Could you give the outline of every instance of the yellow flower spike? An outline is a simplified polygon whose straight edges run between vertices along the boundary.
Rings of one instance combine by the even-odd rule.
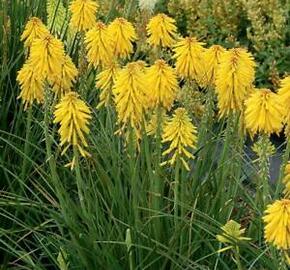
[[[278,133],[282,130],[283,126],[283,118],[285,114],[285,109],[282,104],[281,99],[276,93],[272,92],[268,89],[258,89],[260,90],[255,90],[253,94],[246,100],[245,105],[246,106],[245,113],[245,127],[249,130],[250,134],[254,135],[258,133],[264,133],[269,135],[272,133]]]
[[[117,18],[112,22],[110,23],[108,29],[113,41],[113,50],[114,54],[118,57],[124,58],[129,56],[133,51],[133,45],[132,43],[137,40],[137,35],[134,26],[124,18]]]
[[[222,234],[216,236],[218,241],[225,244],[236,245],[238,244],[238,242],[251,240],[251,238],[244,237],[245,229],[241,229],[241,225],[235,221],[233,220],[229,220],[225,225],[221,227],[222,231]]]
[[[21,41],[24,41],[24,45],[26,48],[31,46],[33,41],[36,39],[42,38],[43,37],[49,34],[49,31],[40,19],[36,17],[32,17],[27,23],[24,30],[23,34],[21,36]]]
[[[52,88],[56,95],[61,97],[62,96],[66,93],[70,91],[73,86],[73,82],[74,84],[78,75],[78,71],[72,60],[70,56],[66,55],[63,61],[62,66],[61,73],[56,75],[55,76],[50,78],[49,83],[51,84]]]
[[[21,70],[19,71],[17,76],[17,80],[20,85],[21,90],[20,94],[17,98],[21,98],[24,104],[24,109],[26,110],[28,106],[32,105],[34,101],[34,100],[38,103],[43,103],[44,99],[44,81],[35,71],[34,67],[28,62],[29,63],[25,63]]]
[[[97,104],[97,109],[101,108],[102,106],[106,106],[109,104],[111,96],[112,96],[112,88],[114,83],[116,79],[117,74],[120,69],[119,65],[115,62],[114,61],[109,65],[102,71],[96,76],[96,87],[100,89],[101,90],[99,98],[100,100],[98,106]]]
[[[244,49],[240,48],[234,48],[222,54],[218,67],[216,71],[216,81],[215,79],[216,90],[218,97],[218,102],[219,112],[221,117],[227,115],[231,112],[241,111],[243,108],[245,99],[247,98],[250,92],[253,87],[252,85],[255,77],[255,67],[256,65],[251,54]]]
[[[58,132],[60,136],[60,145],[65,147],[63,148],[62,155],[66,152],[69,147],[74,146],[80,153],[84,157],[89,156],[89,154],[84,148],[88,147],[87,141],[85,137],[90,132],[89,127],[89,123],[92,117],[90,108],[81,100],[76,92],[69,92],[62,98],[60,102],[56,105],[54,114],[55,118],[53,122],[55,123],[59,123],[60,125]]]
[[[226,50],[221,46],[217,45],[213,45],[208,49],[205,50],[202,57],[203,57],[205,75],[202,78],[202,82],[203,82],[205,86],[214,86],[215,82],[217,69],[219,64],[220,64],[222,55]]]
[[[277,200],[273,203],[268,205],[263,218],[265,225],[264,231],[264,235],[266,242],[271,243],[279,249],[286,250],[290,248],[290,200],[286,199]]]
[[[174,69],[167,64],[164,60],[160,59],[160,60],[155,61],[154,65],[148,68],[146,72],[146,79],[149,91],[148,92],[148,105],[151,109],[157,106],[162,106],[168,110],[170,109],[177,95],[178,87],[178,83],[177,76]]]
[[[285,186],[284,190],[283,191],[283,192],[285,196],[285,197],[290,198],[290,162],[288,162],[288,163],[285,167],[284,174],[283,183]]]
[[[114,101],[116,106],[116,110],[118,115],[118,122],[122,129],[129,125],[133,128],[137,135],[141,128],[141,123],[143,116],[144,110],[147,104],[146,89],[147,89],[144,74],[144,65],[139,61],[128,64],[118,72],[113,88]]]
[[[290,104],[290,76],[289,76],[285,77],[285,78],[281,80],[280,85],[281,83],[281,86],[278,91],[279,97],[280,95],[282,100],[285,104]]]
[[[170,154],[171,156],[169,160],[160,164],[163,165],[168,164],[173,165],[179,159],[187,170],[189,170],[189,167],[185,159],[193,159],[194,157],[192,153],[190,152],[196,148],[197,140],[197,132],[196,127],[192,124],[191,120],[188,115],[186,110],[183,108],[179,108],[175,110],[172,118],[168,121],[164,127],[162,137],[162,143],[169,143],[168,149],[163,152],[163,156]]]
[[[286,122],[285,134],[289,139],[290,135],[290,76],[288,76],[281,80],[281,86],[279,90],[278,91],[278,95],[280,96],[284,106],[286,110],[285,111],[285,124]]]
[[[161,13],[151,18],[146,28],[147,29],[148,41],[149,44],[154,47],[160,46],[163,47],[171,47],[175,42],[175,37],[177,33],[177,28],[175,24],[175,20],[162,13]]]
[[[75,0],[73,1],[72,1],[69,8],[72,14],[70,23],[73,29],[77,31],[85,31],[94,27],[96,22],[96,12],[97,14],[98,5],[96,1],[88,0]]]
[[[86,45],[88,62],[93,65],[94,65],[95,68],[100,67],[102,67],[108,65],[112,61],[113,55],[113,51],[112,46],[113,48],[112,38],[109,31],[107,27],[104,23],[100,22],[98,22],[95,27],[88,31],[85,36],[85,43]]]
[[[62,67],[65,56],[65,53],[63,43],[58,39],[54,37],[50,34],[40,39],[35,39],[31,47],[31,52],[29,60],[34,68],[36,73],[40,76],[44,78],[52,78],[55,76],[59,76],[62,72]]]
[[[196,38],[192,37],[187,37],[182,39],[174,45],[174,50],[173,48],[174,54],[173,58],[176,59],[176,68],[178,75],[182,77],[182,78],[193,79],[200,83],[203,75],[204,75],[204,63],[202,57],[204,51],[203,47],[204,43],[198,42]]]

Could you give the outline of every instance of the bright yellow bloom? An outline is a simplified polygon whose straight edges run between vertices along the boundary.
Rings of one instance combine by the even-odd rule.
[[[88,144],[85,135],[89,134],[89,122],[92,117],[90,108],[86,104],[85,102],[81,100],[76,92],[69,92],[61,99],[60,103],[56,105],[54,115],[55,116],[54,123],[59,123],[60,125],[58,132],[60,136],[61,143],[59,144],[62,146],[66,145],[62,153],[63,155],[71,145],[77,148],[81,154],[81,155],[85,157],[89,155],[84,149]]]
[[[126,125],[130,125],[138,133],[141,127],[141,123],[145,106],[147,101],[146,94],[146,83],[144,73],[144,64],[139,61],[127,64],[123,69],[118,72],[113,89],[114,99],[118,116],[118,122],[121,126],[121,129],[125,128]]]
[[[98,66],[102,67],[109,64],[112,60],[113,56],[113,47],[112,38],[109,32],[107,27],[104,23],[100,22],[98,22],[95,27],[90,30],[86,33],[85,40],[85,42],[87,50],[87,56],[89,63],[94,65],[95,68],[100,67]]]
[[[27,109],[27,107],[33,104],[34,100],[38,103],[42,103],[44,100],[44,80],[35,73],[34,67],[29,63],[25,63],[21,70],[18,73],[17,77],[17,81],[19,82],[21,90],[20,94],[17,98],[21,98],[24,104],[24,109]]]
[[[63,60],[61,72],[60,74],[56,74],[52,77],[51,75],[50,78],[49,83],[51,84],[52,88],[53,91],[59,96],[61,96],[68,92],[70,92],[72,87],[75,82],[78,75],[78,71],[71,58],[70,58],[67,54]]]
[[[279,133],[283,127],[284,108],[280,98],[277,94],[267,89],[258,89],[260,90],[255,90],[253,94],[246,100],[245,105],[246,106],[245,113],[245,127],[249,130],[250,134],[254,135],[259,132],[268,134],[275,133]]]
[[[285,77],[282,81],[281,79],[281,86],[279,90],[278,91],[279,96],[281,96],[283,102],[289,106],[286,107],[290,107],[289,105],[290,103],[290,76]]]
[[[146,28],[147,29],[148,41],[150,45],[155,47],[159,46],[164,47],[171,47],[175,42],[175,38],[177,30],[177,28],[175,25],[175,20],[162,13],[161,13],[151,18]]]
[[[96,87],[100,89],[101,91],[99,98],[100,100],[97,109],[101,108],[102,106],[106,106],[109,104],[112,94],[112,88],[114,83],[116,79],[117,74],[120,69],[118,64],[116,62],[112,62],[112,63],[96,76]]]
[[[29,60],[34,68],[36,73],[40,76],[45,78],[46,77],[50,78],[55,76],[59,76],[62,71],[62,67],[65,56],[65,53],[63,44],[61,41],[49,34],[48,35],[39,39],[35,39],[31,47],[31,54]]]
[[[222,231],[222,233],[221,235],[217,235],[217,240],[222,243],[227,244],[236,245],[238,242],[247,240],[246,241],[250,240],[250,238],[244,237],[243,234],[245,233],[245,229],[241,229],[241,225],[235,221],[233,220],[229,220],[225,225],[221,227]]]
[[[284,174],[283,183],[285,186],[283,193],[284,193],[287,198],[290,198],[290,162],[288,162],[288,163],[285,167]]]
[[[279,90],[278,91],[278,95],[280,96],[284,106],[286,110],[285,111],[285,121],[286,123],[285,134],[289,139],[290,133],[290,75],[282,80],[281,81],[281,86]]]
[[[201,77],[204,73],[204,65],[202,57],[204,51],[203,47],[204,43],[198,42],[196,38],[192,37],[187,37],[182,39],[174,45],[174,49],[173,50],[175,53],[173,57],[176,59],[176,69],[178,74],[183,78],[193,79],[200,83]]]
[[[244,49],[238,48],[234,48],[222,54],[218,67],[216,71],[216,90],[218,97],[218,104],[220,116],[226,115],[233,111],[241,111],[245,100],[248,96],[250,92],[253,87],[252,85],[255,77],[255,63],[251,54]]]
[[[219,63],[220,65],[222,54],[226,51],[222,46],[216,45],[214,45],[210,47],[211,48],[205,50],[203,56],[204,68],[205,74],[202,79],[203,79],[205,85],[208,86],[213,86],[215,82],[216,77],[216,73]]]
[[[30,47],[32,43],[35,39],[41,38],[45,36],[50,33],[46,27],[39,18],[35,17],[32,17],[27,23],[25,27],[24,31],[21,37],[21,41],[24,41],[24,46],[26,47]]]
[[[283,249],[285,250],[290,248],[290,200],[286,199],[277,200],[273,203],[267,206],[263,219],[265,224],[264,235],[266,242],[271,243],[279,249]]]
[[[168,65],[164,60],[160,59],[160,60],[155,61],[154,65],[148,68],[146,75],[146,82],[148,91],[148,97],[149,107],[153,108],[160,105],[169,110],[171,107],[175,99],[177,94],[178,86],[177,76],[173,68]]]
[[[137,35],[135,30],[132,24],[125,19],[123,18],[117,18],[112,22],[111,22],[108,28],[108,29],[113,41],[113,50],[115,55],[122,58],[124,57],[128,57],[133,51],[133,46],[132,42],[136,41],[137,39]]]
[[[96,22],[96,15],[98,7],[98,5],[95,1],[89,0],[75,0],[71,2],[70,7],[69,7],[72,14],[70,23],[72,27],[78,31],[85,31],[89,29],[93,28]]]
[[[172,118],[168,122],[165,126],[163,131],[162,138],[162,143],[166,143],[169,142],[169,148],[163,152],[163,156],[168,155],[168,154],[172,155],[169,160],[163,163],[162,165],[168,164],[173,165],[177,160],[181,160],[185,168],[189,171],[189,167],[185,159],[193,159],[194,157],[190,150],[196,149],[197,138],[197,134],[196,127],[192,124],[191,120],[188,115],[186,110],[183,108],[176,109]]]

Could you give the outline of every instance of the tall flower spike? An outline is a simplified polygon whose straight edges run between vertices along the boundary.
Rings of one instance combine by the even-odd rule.
[[[285,111],[285,124],[286,122],[285,134],[289,139],[290,135],[290,76],[287,77],[286,77],[282,80],[281,81],[281,86],[279,90],[278,89],[278,94],[281,98],[283,104],[286,110]]]
[[[266,242],[271,243],[279,249],[286,250],[290,248],[290,220],[289,216],[290,210],[290,200],[286,199],[277,200],[272,204],[268,205],[263,218],[265,225],[264,235]]]
[[[66,93],[70,91],[73,86],[73,84],[76,80],[77,75],[78,77],[78,71],[72,60],[67,54],[63,60],[61,72],[60,74],[55,74],[52,78],[52,75],[49,81],[52,87],[52,89],[58,96],[62,96]]]
[[[107,106],[109,103],[112,96],[112,88],[114,83],[116,79],[117,74],[120,69],[118,64],[114,61],[96,76],[96,87],[100,89],[101,90],[99,98],[100,100],[98,106],[97,104],[97,109],[101,108],[103,106]]]
[[[173,50],[175,53],[173,57],[176,59],[176,69],[178,74],[183,78],[193,79],[200,83],[201,77],[204,73],[203,61],[202,56],[204,49],[203,47],[204,43],[198,42],[196,38],[192,37],[187,37],[182,39],[174,45],[174,49]]]
[[[288,162],[288,163],[285,167],[283,181],[283,183],[285,186],[283,193],[284,193],[285,197],[290,198],[290,162]]]
[[[49,78],[60,75],[62,71],[62,65],[65,57],[65,53],[63,44],[61,41],[49,34],[39,39],[35,39],[31,47],[31,54],[29,60],[34,68],[36,73],[40,76],[45,78],[47,77]]]
[[[70,23],[73,28],[78,31],[85,31],[92,28],[95,25],[96,21],[96,15],[98,7],[98,5],[96,1],[88,0],[75,0],[71,2],[70,7],[69,7],[72,14]]]
[[[218,104],[220,115],[221,117],[227,115],[231,112],[240,111],[243,109],[243,105],[245,100],[248,96],[250,92],[253,87],[252,85],[254,80],[255,72],[255,63],[251,54],[244,49],[240,48],[234,48],[222,54],[221,59],[216,72],[216,90],[218,97]]]
[[[164,60],[160,59],[155,62],[153,66],[149,67],[146,73],[146,78],[148,86],[149,91],[148,96],[149,107],[153,108],[159,105],[169,110],[171,107],[176,97],[178,88],[178,83],[176,74],[173,68],[168,65]]]
[[[35,73],[34,67],[28,62],[29,63],[25,63],[21,70],[19,71],[17,76],[17,80],[20,85],[21,90],[20,94],[17,98],[21,98],[24,104],[24,109],[26,110],[28,106],[32,105],[34,101],[34,100],[38,103],[42,103],[44,100],[44,80]]]
[[[146,96],[145,92],[146,88],[144,77],[144,66],[139,62],[132,62],[118,72],[114,86],[113,91],[114,99],[118,116],[118,122],[121,126],[121,130],[125,128],[125,126],[130,125],[138,133],[139,129],[140,130],[144,109],[146,105]]]
[[[23,34],[21,36],[21,41],[24,41],[24,46],[26,47],[30,47],[35,39],[41,38],[49,34],[49,31],[40,19],[36,17],[32,17],[27,23],[24,30]]]
[[[87,151],[84,148],[88,147],[88,144],[85,135],[89,134],[89,122],[92,117],[90,108],[81,100],[76,92],[69,92],[61,99],[60,103],[56,105],[54,115],[55,116],[54,123],[59,123],[60,127],[58,131],[60,136],[61,143],[59,144],[62,146],[66,146],[62,152],[62,156],[66,152],[69,147],[72,146],[76,147],[83,157],[85,157],[89,155]]]
[[[162,13],[161,13],[151,18],[147,26],[147,29],[148,41],[151,46],[155,47],[159,46],[164,47],[171,47],[175,42],[175,37],[177,32],[177,28],[175,24],[175,20]]]
[[[128,57],[133,51],[133,46],[132,42],[136,41],[137,39],[137,35],[133,25],[125,19],[123,18],[117,18],[112,22],[111,22],[108,28],[110,34],[112,38],[113,44],[113,50],[115,55],[122,58],[124,57]]]
[[[275,133],[279,133],[283,127],[283,117],[285,112],[285,108],[284,108],[280,98],[277,94],[267,89],[262,89],[258,90],[255,90],[253,94],[246,100],[245,105],[246,106],[245,113],[245,124],[247,129],[249,130],[250,134],[254,135],[259,132],[267,134]]]
[[[107,27],[104,23],[100,22],[98,22],[95,27],[90,30],[86,33],[85,40],[85,42],[87,50],[87,57],[90,64],[94,65],[95,68],[100,67],[98,66],[102,67],[109,64],[112,60],[113,56],[113,52],[112,45],[113,47],[112,38]]]
[[[190,150],[196,149],[197,138],[197,134],[196,127],[192,123],[188,115],[186,110],[183,108],[176,109],[172,118],[168,122],[165,126],[163,131],[162,138],[162,142],[165,143],[169,142],[169,148],[163,152],[163,156],[170,154],[173,156],[167,161],[162,163],[163,166],[168,163],[171,165],[175,164],[178,159],[180,159],[185,168],[189,171],[189,167],[185,159],[193,159],[194,157]]]
[[[213,45],[208,49],[205,50],[203,54],[203,58],[205,75],[203,77],[202,75],[202,80],[205,86],[213,86],[215,82],[216,77],[216,73],[219,63],[220,65],[222,55],[226,50],[221,46],[217,45]]]

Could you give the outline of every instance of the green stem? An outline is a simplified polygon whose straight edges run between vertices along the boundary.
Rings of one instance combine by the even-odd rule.
[[[175,171],[174,186],[174,218],[175,226],[176,228],[178,224],[179,210],[179,199],[180,193],[179,195],[180,187],[180,160],[178,157],[176,163],[175,167]]]
[[[86,207],[84,201],[84,182],[82,178],[80,169],[79,160],[79,155],[78,151],[75,146],[73,150],[74,152],[75,165],[76,179],[77,187],[79,200],[80,202],[81,208],[84,214],[86,213]]]
[[[138,210],[138,188],[136,176],[135,163],[136,153],[135,151],[134,134],[135,136],[133,128],[130,125],[129,130],[129,145],[128,143],[129,149],[129,161],[130,177],[130,181],[132,193],[132,206],[135,222],[136,225],[139,220],[138,215],[139,217]]]
[[[264,134],[263,134],[261,139],[262,141],[262,151],[260,159],[260,178],[259,189],[262,190],[262,194],[260,203],[261,209],[262,211],[267,203],[268,203],[270,194],[269,189],[269,156],[267,152],[267,147],[269,144],[269,139],[268,135]]]
[[[27,168],[27,158],[30,146],[29,142],[30,142],[31,127],[32,119],[32,107],[29,107],[28,111],[27,122],[26,129],[26,133],[24,149],[24,154],[21,173],[21,178],[24,183],[25,183],[25,175]]]
[[[161,211],[162,207],[162,206],[163,184],[161,178],[161,169],[160,165],[161,161],[161,157],[162,153],[161,154],[162,140],[162,109],[159,105],[157,108],[157,118],[158,124],[157,122],[156,141],[155,147],[156,149],[154,162],[155,164],[155,173],[151,183],[152,201],[152,205],[153,209],[157,212]],[[160,239],[161,235],[161,222],[159,218],[156,218],[154,226],[155,234],[156,239]]]
[[[235,262],[237,266],[237,269],[239,270],[243,270],[243,269],[240,258],[239,249],[238,247],[235,247],[234,251],[235,257]]]
[[[49,98],[48,89],[45,89],[45,108],[44,121],[45,125],[44,129],[45,135],[46,149],[46,153],[47,159],[49,166],[52,178],[52,179],[55,184],[58,183],[58,177],[55,160],[51,150],[52,142],[49,132],[50,119],[49,102]]]
[[[288,138],[287,137],[287,142],[285,150],[283,155],[282,162],[280,169],[279,178],[277,183],[277,187],[275,191],[274,198],[277,199],[280,195],[282,188],[283,184],[282,182],[284,175],[285,168],[288,162],[290,153],[290,139]]]

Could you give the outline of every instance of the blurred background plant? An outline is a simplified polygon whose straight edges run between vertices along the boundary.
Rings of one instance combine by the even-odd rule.
[[[284,76],[286,72],[289,72],[290,64],[290,0],[227,0],[223,1],[215,0],[168,0],[168,11],[177,21],[179,28],[183,34],[191,34],[197,37],[201,40],[205,40],[209,44],[219,44],[226,47],[241,46],[245,46],[250,48],[254,54],[256,60],[259,64],[256,77],[258,86],[277,86],[277,78]]]

